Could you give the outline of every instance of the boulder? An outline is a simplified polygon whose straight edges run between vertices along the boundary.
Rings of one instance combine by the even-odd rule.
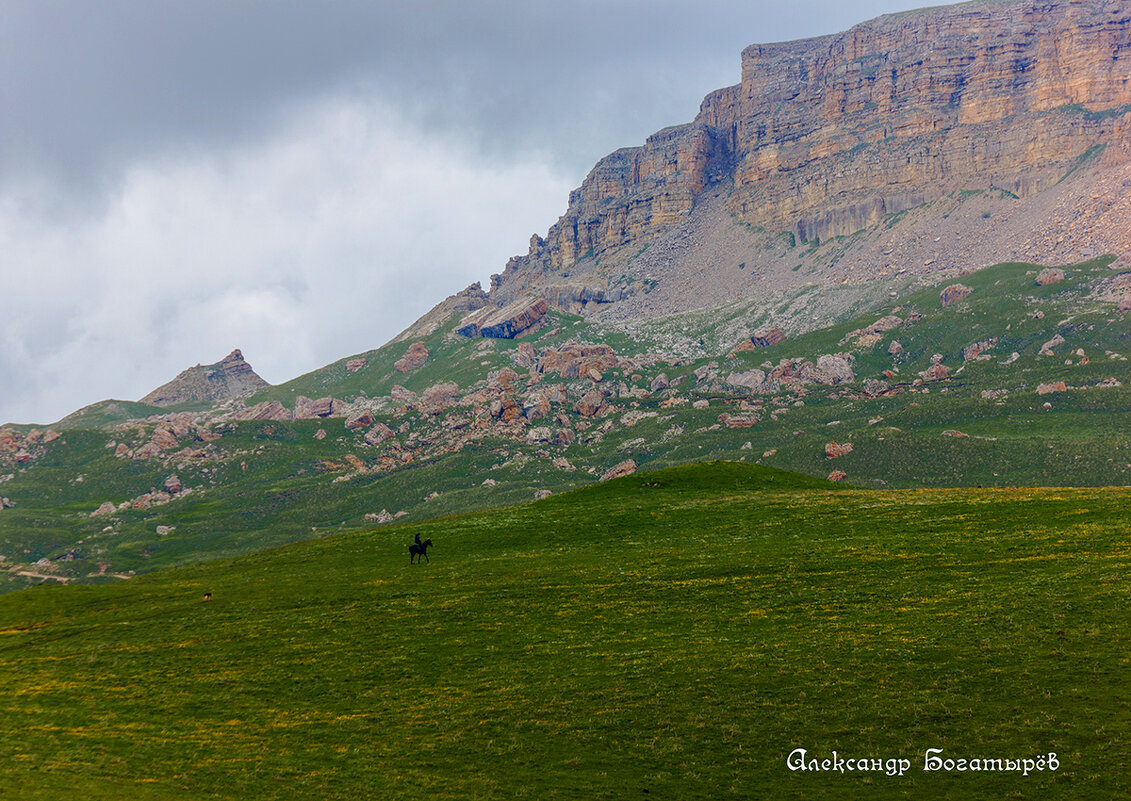
[[[652,411],[648,411],[632,410],[621,416],[621,424],[625,427],[631,427],[642,420],[657,417],[659,413]]]
[[[541,391],[527,396],[524,400],[523,405],[523,414],[527,420],[536,420],[550,415],[552,411],[550,403],[546,396]]]
[[[348,430],[354,431],[369,427],[374,422],[374,418],[370,412],[366,411],[347,419],[345,426]]]
[[[887,382],[872,378],[864,380],[863,389],[864,394],[871,397],[876,397],[888,391],[891,388]]]
[[[734,386],[755,390],[759,389],[765,383],[766,375],[764,371],[757,369],[753,369],[748,371],[738,373],[734,373],[726,377],[726,382]]]
[[[429,352],[424,342],[420,341],[411,344],[403,357],[394,363],[394,368],[400,372],[409,372],[417,369],[423,365],[427,360],[429,356]]]
[[[751,428],[761,420],[757,415],[752,413],[734,414],[725,413],[718,416],[719,422],[731,429]]]
[[[519,343],[518,349],[511,355],[512,362],[517,366],[522,367],[531,367],[535,365],[537,361],[537,352],[533,344],[528,342]]]
[[[151,443],[162,449],[166,449],[175,448],[178,443],[177,437],[168,427],[159,427],[155,429],[151,438]]]
[[[949,368],[937,362],[931,365],[928,369],[918,374],[926,381],[946,379],[949,375]]]
[[[712,380],[717,377],[718,362],[713,361],[694,370],[694,375],[697,383],[701,383],[705,381]]]
[[[512,389],[514,383],[518,378],[518,373],[507,366],[501,369],[493,372],[488,375],[488,387],[494,389]]]
[[[364,357],[355,357],[357,358],[352,358],[347,361],[345,367],[348,372],[358,372],[366,366],[368,360]]]
[[[143,460],[149,459],[159,455],[162,451],[161,447],[155,443],[151,442],[147,442],[133,453],[133,458]]]
[[[335,400],[331,397],[325,397],[315,400],[299,395],[295,400],[294,419],[305,419],[322,418],[330,416],[334,412]]]
[[[231,420],[264,420],[287,421],[293,419],[292,413],[283,406],[281,402],[275,401],[265,401],[255,405],[236,412],[231,416]]]
[[[947,307],[961,300],[971,294],[973,290],[965,285],[959,284],[955,284],[945,288],[940,294],[941,307]]]
[[[568,396],[564,386],[559,384],[542,385],[541,391],[544,396],[550,403],[561,404],[568,402]]]
[[[110,502],[105,502],[99,506],[98,509],[91,513],[91,517],[103,516],[105,515],[114,513],[117,509],[116,505]]]
[[[506,393],[492,401],[490,408],[490,412],[492,417],[503,422],[510,422],[516,419],[522,415],[522,410],[512,393]]]
[[[605,471],[600,478],[602,482],[632,474],[638,469],[635,460],[629,459],[619,463]]]
[[[751,337],[751,341],[754,346],[761,348],[770,347],[781,343],[786,340],[786,335],[784,331],[777,327],[768,327],[755,332]]]
[[[377,422],[366,434],[363,441],[368,445],[373,446],[377,446],[387,441],[395,436],[393,430],[383,423]]]
[[[551,443],[554,438],[554,432],[548,427],[534,427],[529,430],[525,437],[526,444],[534,444]]]
[[[838,482],[846,478],[846,473],[838,469],[833,471],[828,475],[827,479],[832,482]]]
[[[402,404],[408,405],[417,401],[418,397],[415,393],[400,385],[394,385],[390,392],[390,397],[395,401]]]
[[[584,417],[595,417],[606,408],[606,403],[602,395],[598,392],[588,392],[573,406],[576,412]]]
[[[963,350],[963,357],[964,361],[970,361],[976,359],[984,353],[995,348],[999,341],[999,337],[989,337],[966,346]]]
[[[1064,381],[1039,384],[1036,391],[1038,395],[1043,395],[1067,391],[1067,387]]]
[[[850,442],[841,443],[833,442],[828,442],[825,446],[825,452],[826,458],[834,458],[848,454],[853,450],[853,444]]]
[[[165,489],[172,495],[180,493],[183,489],[183,484],[177,475],[171,475],[165,480],[164,485]]]
[[[890,344],[888,348],[888,353],[893,356],[897,355],[903,351],[903,347],[898,340],[893,340]]]
[[[436,414],[456,403],[459,395],[459,386],[453,382],[441,382],[426,389],[419,399],[418,407],[421,412]]]
[[[822,375],[831,377],[831,381],[820,381],[820,383],[835,383],[850,382],[855,379],[849,360],[845,357],[840,355],[830,355],[826,354],[818,357],[816,368]]]
[[[1036,277],[1035,282],[1038,286],[1045,286],[1060,282],[1065,279],[1065,273],[1062,269],[1056,268],[1046,268],[1039,273]]]
[[[1042,345],[1040,351],[1040,355],[1053,355],[1052,349],[1066,342],[1066,341],[1062,335],[1058,334]]]
[[[887,315],[869,325],[851,332],[840,341],[842,345],[854,340],[859,345],[869,347],[877,343],[880,339],[879,334],[893,329],[903,324],[903,320],[895,315]]]
[[[23,435],[19,432],[12,429],[4,428],[0,428],[0,450],[15,451],[18,447],[18,443],[22,441]]]
[[[564,427],[557,430],[554,435],[553,444],[558,445],[563,447],[567,447],[575,442],[576,436],[573,430]]]

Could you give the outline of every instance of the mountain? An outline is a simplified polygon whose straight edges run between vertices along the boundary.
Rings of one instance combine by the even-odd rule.
[[[236,349],[219,362],[207,366],[197,365],[182,372],[174,379],[158,388],[141,399],[140,403],[163,407],[187,403],[224,401],[255,391],[268,385],[244,359],[240,350]]]
[[[1131,4],[1124,2],[982,2],[885,16],[832,36],[746,48],[741,57],[741,83],[709,94],[693,122],[656,132],[643,146],[620,149],[601,160],[572,195],[563,217],[492,280],[490,304],[501,308],[529,291],[543,296],[551,306],[617,321],[639,320],[750,297],[766,312],[806,284],[850,287],[852,297],[880,297],[892,276],[972,269],[1009,260],[1065,263],[1128,250],[1131,174]],[[787,331],[809,330],[830,319],[840,302],[817,301],[817,314],[787,314],[779,321]]]
[[[0,564],[9,590],[41,582],[100,581],[337,532],[525,501],[637,471],[710,459],[743,460],[870,488],[1131,485],[1131,331],[1130,193],[1131,16],[1126,3],[1017,3],[985,2],[883,17],[836,36],[746,49],[740,84],[708,95],[696,120],[604,158],[572,195],[565,215],[484,289],[476,284],[452,295],[383,347],[349,356],[278,386],[266,385],[236,351],[215,365],[190,369],[136,404],[111,400],[80,411],[49,428],[0,427]]]

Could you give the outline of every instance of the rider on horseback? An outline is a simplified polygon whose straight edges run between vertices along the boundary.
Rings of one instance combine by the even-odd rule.
[[[416,558],[421,556],[424,561],[430,561],[427,552],[428,548],[432,546],[432,541],[428,539],[421,541],[420,535],[416,533],[414,544],[409,546],[410,556],[410,563],[421,561]]]

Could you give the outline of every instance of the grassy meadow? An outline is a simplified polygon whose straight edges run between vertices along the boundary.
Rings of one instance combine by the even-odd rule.
[[[1131,795],[1131,613],[1127,609],[1129,489],[859,490],[755,465],[715,462],[641,473],[533,503],[319,539],[244,556],[160,571],[118,584],[36,588],[0,596],[0,798],[39,799],[383,799],[1056,798],[1116,798]],[[1056,752],[1056,772],[923,772],[927,748],[944,748],[944,758],[1026,759]],[[907,758],[906,774],[791,772],[785,757],[798,747],[817,757]],[[409,567],[406,547],[416,533],[435,542],[429,564]]]

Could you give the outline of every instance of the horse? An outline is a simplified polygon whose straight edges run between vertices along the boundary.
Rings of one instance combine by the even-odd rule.
[[[430,562],[429,558],[427,554],[427,549],[433,545],[431,539],[425,539],[421,545],[413,544],[409,546],[410,556],[410,564],[414,563],[417,556],[422,556],[425,560]]]

